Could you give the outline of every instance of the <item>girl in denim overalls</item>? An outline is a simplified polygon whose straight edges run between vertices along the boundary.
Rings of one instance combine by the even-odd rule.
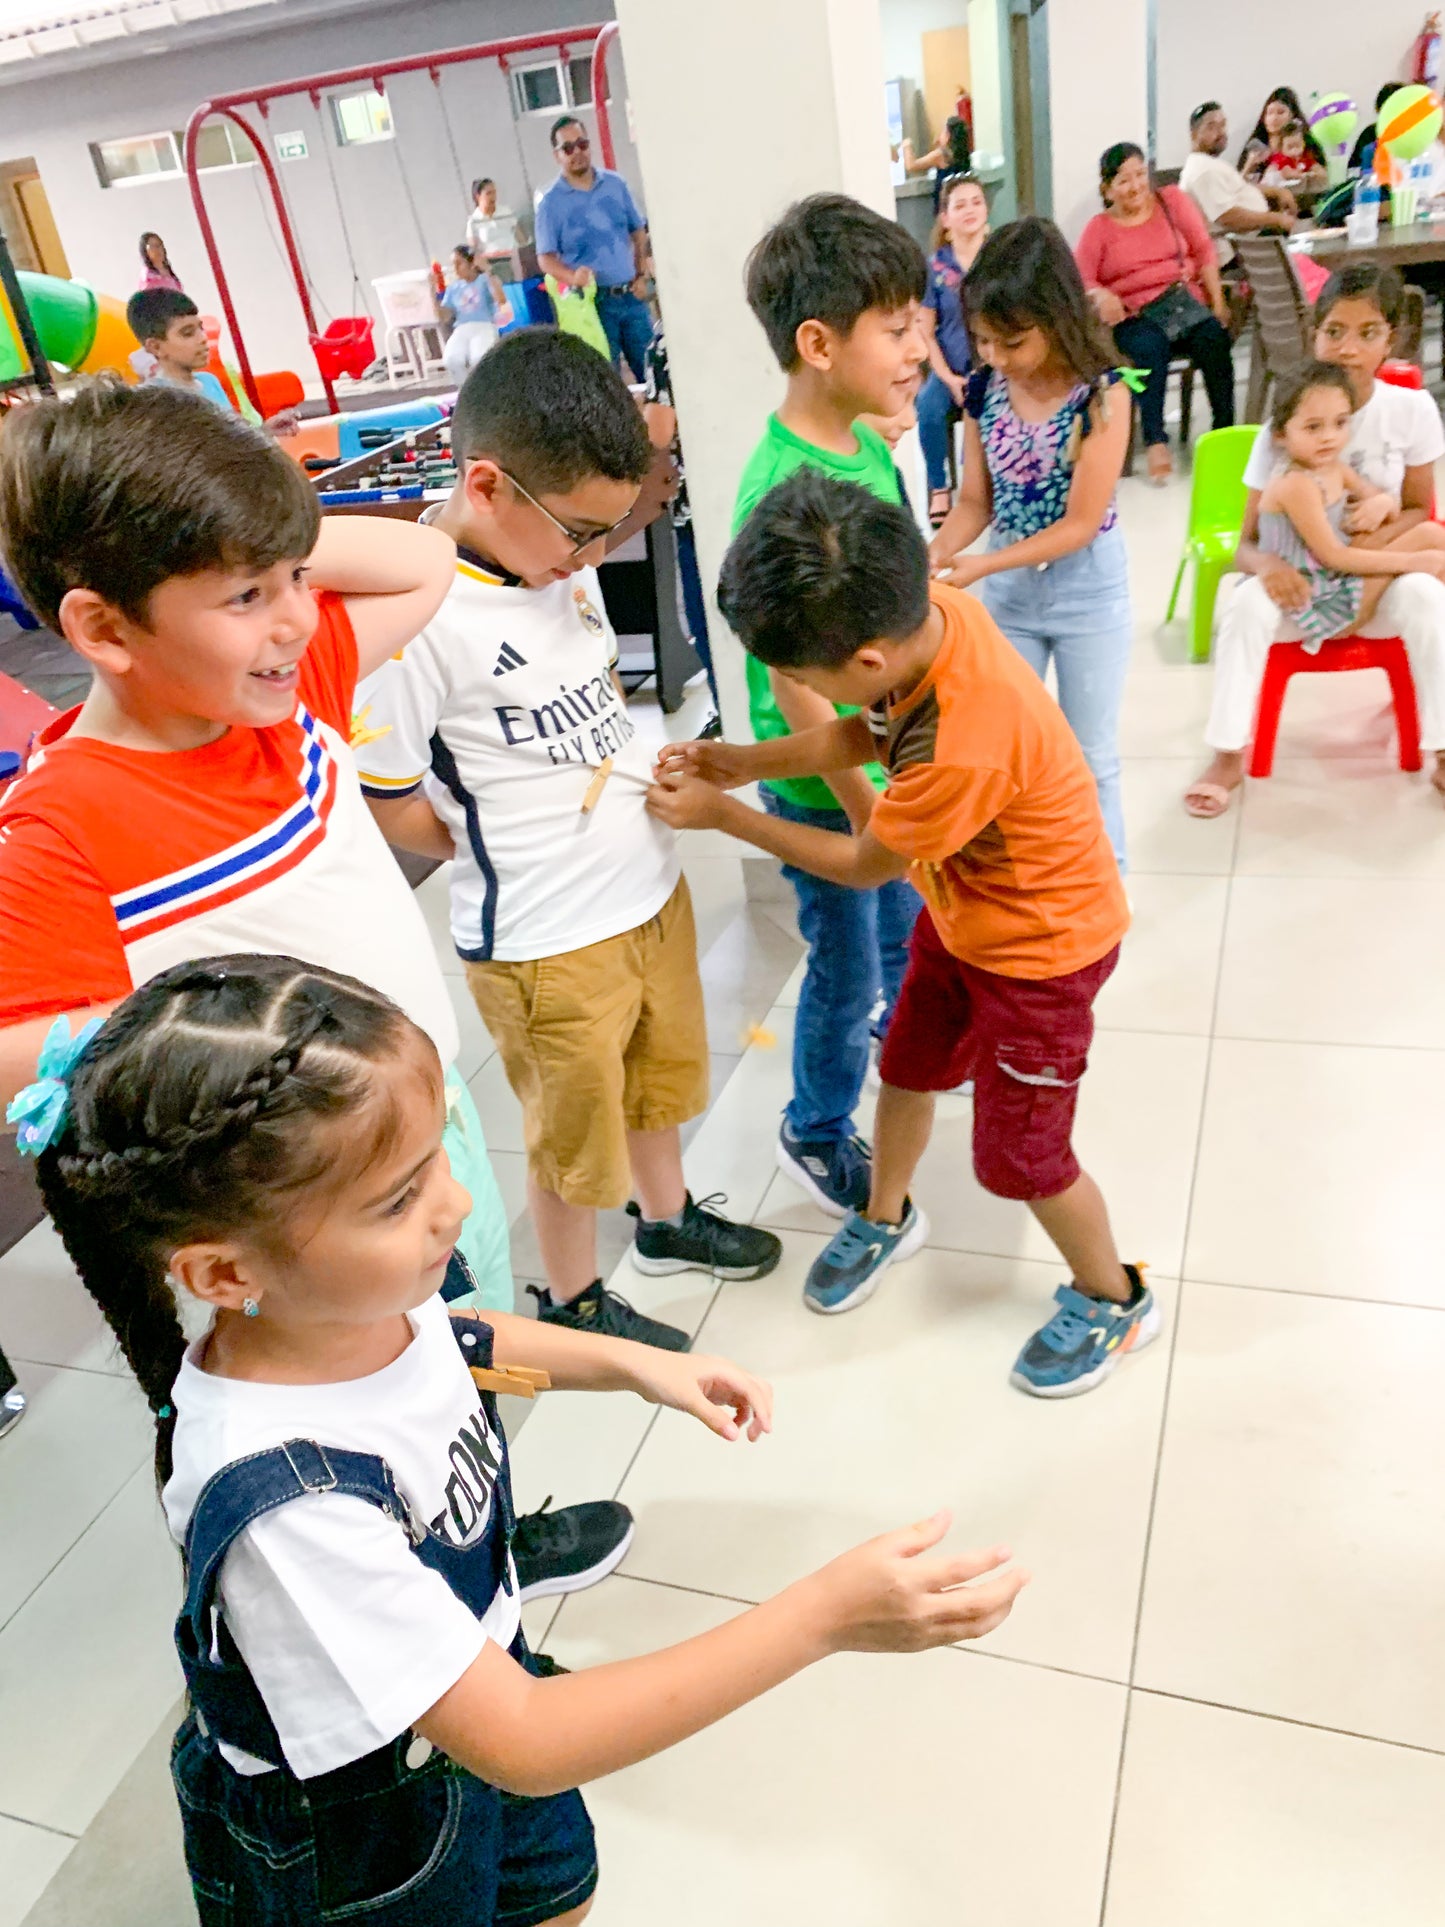
[[[175,1631],[191,1705],[172,1752],[188,1862],[202,1927],[302,1927],[347,1919],[378,1927],[540,1927],[584,1918],[598,1877],[590,1822],[575,1783],[656,1754],[833,1650],[915,1650],[986,1632],[1006,1615],[1023,1575],[994,1572],[1006,1553],[920,1558],[947,1528],[946,1514],[865,1545],[734,1621],[667,1651],[569,1676],[531,1656],[520,1631],[507,1452],[492,1392],[536,1384],[630,1391],[690,1413],[728,1440],[770,1429],[770,1389],[733,1365],[492,1314],[451,1318],[439,1293],[469,1201],[440,1148],[446,1098],[434,1047],[398,1008],[355,981],[282,958],[234,957],[167,971],[73,1041],[62,1017],[47,1040],[39,1078],[10,1107],[22,1150],[37,1154],[43,1199],[86,1286],[102,1307],[157,1417],[157,1470],[169,1524],[184,1548],[185,1598]],[[207,1334],[187,1349],[172,1294],[177,1284],[212,1308]]]
[[[1053,661],[1059,700],[1096,780],[1104,822],[1121,869],[1126,868],[1117,723],[1133,635],[1126,552],[1114,498],[1128,447],[1131,408],[1114,384],[1123,376],[1065,241],[1053,223],[1030,216],[1002,228],[984,247],[965,285],[966,309],[977,355],[984,366],[970,380],[965,401],[966,450],[960,498],[931,545],[935,568],[958,587],[977,589],[1005,636],[1044,678]],[[987,552],[962,554],[987,529]]]

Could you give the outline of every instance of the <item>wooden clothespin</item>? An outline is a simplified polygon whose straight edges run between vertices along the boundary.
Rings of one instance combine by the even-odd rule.
[[[468,1368],[474,1381],[481,1390],[496,1393],[507,1393],[527,1399],[533,1399],[539,1391],[551,1389],[550,1373],[543,1369],[512,1365],[486,1368],[474,1365]]]
[[[612,771],[614,758],[609,754],[598,767],[587,788],[580,807],[581,813],[586,814],[593,810],[600,799],[604,787]]]

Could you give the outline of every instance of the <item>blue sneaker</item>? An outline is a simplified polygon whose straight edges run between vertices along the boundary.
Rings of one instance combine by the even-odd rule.
[[[842,1219],[852,1212],[866,1211],[871,1189],[871,1157],[867,1143],[858,1135],[846,1139],[801,1140],[792,1136],[784,1119],[777,1144],[777,1163],[782,1172],[800,1186],[827,1215]]]
[[[1010,1382],[1019,1389],[1039,1397],[1062,1398],[1086,1392],[1104,1379],[1128,1351],[1141,1348],[1157,1336],[1160,1326],[1159,1310],[1138,1266],[1125,1265],[1134,1293],[1127,1306],[1088,1297],[1067,1283],[1055,1291],[1056,1313],[1024,1346],[1011,1373]]]
[[[876,1290],[880,1277],[889,1265],[909,1258],[925,1243],[929,1228],[925,1215],[908,1199],[900,1224],[873,1223],[854,1211],[812,1265],[805,1285],[804,1301],[811,1310],[826,1315],[845,1312],[863,1304]]]

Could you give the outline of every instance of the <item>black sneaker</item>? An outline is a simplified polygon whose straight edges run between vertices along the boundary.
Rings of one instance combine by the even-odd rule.
[[[512,1544],[522,1604],[534,1598],[566,1594],[591,1587],[612,1572],[624,1557],[634,1537],[634,1519],[626,1506],[616,1501],[595,1501],[550,1512],[550,1496],[538,1511],[517,1518]]]
[[[732,1222],[708,1207],[726,1202],[724,1193],[713,1194],[699,1203],[688,1192],[681,1225],[650,1224],[642,1219],[639,1205],[630,1201],[626,1208],[638,1222],[631,1258],[636,1269],[648,1276],[667,1275],[695,1269],[723,1279],[745,1280],[764,1276],[774,1269],[781,1258],[781,1241],[775,1234],[751,1225]]]
[[[538,1301],[539,1321],[611,1337],[625,1338],[662,1349],[680,1352],[690,1350],[691,1338],[685,1331],[640,1313],[620,1296],[605,1289],[598,1278],[569,1304],[554,1304],[545,1288],[529,1284],[527,1289]]]
[[[27,1409],[26,1397],[19,1387],[8,1359],[0,1351],[0,1438],[20,1422]]]

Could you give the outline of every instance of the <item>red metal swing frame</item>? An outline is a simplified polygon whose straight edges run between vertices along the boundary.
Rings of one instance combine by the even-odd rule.
[[[255,150],[269,187],[287,261],[310,338],[319,334],[298,244],[264,134],[238,110],[255,107],[264,123],[272,100],[305,94],[319,111],[322,91],[368,80],[383,94],[385,77],[406,72],[427,72],[439,89],[441,67],[495,58],[505,74],[514,55],[555,49],[564,63],[572,51],[591,45],[593,103],[603,166],[616,165],[607,104],[606,56],[619,27],[613,22],[527,35],[366,64],[212,97],[199,105],[189,117],[184,140],[184,164],[192,201],[248,398],[260,409],[256,383],[210,216],[203,196],[197,158],[200,130],[213,117],[225,118],[245,134]],[[338,405],[332,377],[317,363],[328,404],[334,412]]]

